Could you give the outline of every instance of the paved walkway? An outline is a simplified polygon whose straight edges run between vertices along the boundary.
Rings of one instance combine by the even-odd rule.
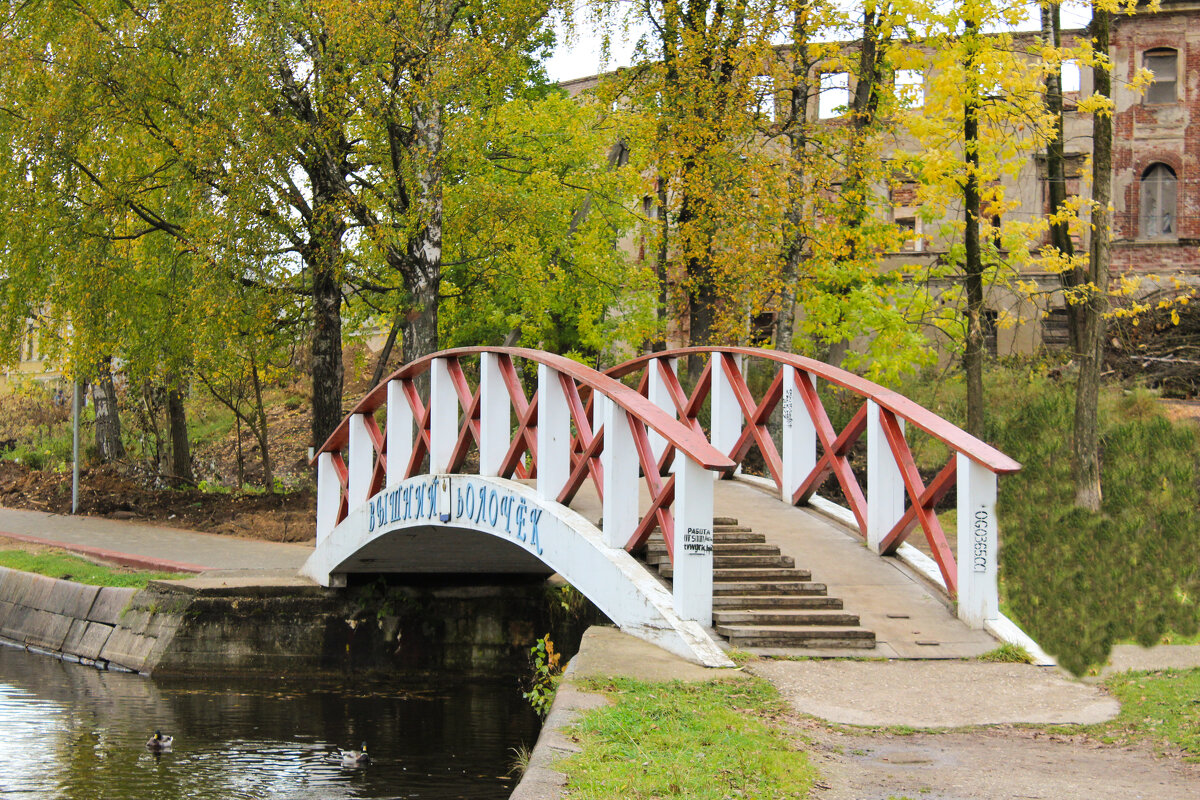
[[[197,573],[214,571],[234,575],[295,575],[313,549],[311,545],[267,542],[184,530],[131,521],[121,521],[95,517],[62,515],[0,507],[0,536],[61,548],[140,568],[184,571]]]

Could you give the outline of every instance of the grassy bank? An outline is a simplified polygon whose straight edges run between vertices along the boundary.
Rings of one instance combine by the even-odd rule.
[[[619,679],[586,686],[610,697],[614,704],[587,712],[574,728],[583,750],[560,765],[571,777],[571,798],[647,798],[673,796],[717,800],[730,797],[779,798],[806,798],[816,774],[803,751],[775,721],[786,710],[771,684],[759,679],[697,683],[650,683]]]
[[[100,565],[61,551],[49,550],[38,552],[30,552],[19,550],[0,550],[0,566],[8,568],[96,586],[144,588],[151,580],[178,579],[186,576],[178,573],[135,570]]]
[[[1200,763],[1200,668],[1187,670],[1169,670],[1117,673],[1105,680],[1104,685],[1119,700],[1121,707],[1119,715],[1109,722],[1085,726],[1059,726],[1056,731],[1081,732],[1106,743],[1125,745],[1140,744],[1148,746],[1158,754],[1180,754],[1185,761]]]

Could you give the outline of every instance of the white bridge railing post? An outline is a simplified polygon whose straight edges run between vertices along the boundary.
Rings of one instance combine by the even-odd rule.
[[[711,430],[710,442],[722,454],[729,455],[743,432],[743,413],[727,371],[725,354],[715,351],[709,356],[714,362],[711,368],[710,410]],[[735,366],[740,368],[742,359],[740,355],[729,356]],[[716,479],[720,479],[720,473],[712,473]]]
[[[333,461],[333,453],[323,452],[318,455],[317,466],[317,521],[316,540],[318,545],[335,529],[341,496],[341,485]]]
[[[867,546],[878,554],[882,541],[903,515],[906,495],[902,476],[885,435],[881,421],[879,405],[868,398],[867,403]],[[903,432],[904,420],[897,420]]]
[[[393,380],[387,383],[387,410],[386,437],[387,457],[386,484],[390,486],[403,480],[412,454],[414,417],[409,401],[403,389],[403,381]]]
[[[365,414],[354,414],[350,416],[347,452],[348,482],[348,507],[352,510],[366,502],[369,496],[370,485],[374,461],[374,447],[366,425]]]
[[[782,405],[782,466],[783,476],[781,492],[782,500],[790,504],[801,484],[815,468],[817,459],[817,436],[816,429],[796,382],[797,372],[794,366],[784,365]],[[815,386],[816,377],[807,372],[810,381]]]
[[[678,358],[651,359],[647,366],[648,373],[647,398],[655,405],[673,418],[677,418],[677,411],[674,401],[661,371],[664,367],[677,376]],[[666,439],[651,429],[648,434],[651,450],[656,460],[660,460],[667,445]]]
[[[448,359],[436,358],[431,361],[430,394],[429,402],[430,424],[429,472],[436,475],[447,471],[459,431],[459,402],[449,371]]]
[[[712,625],[713,557],[713,478],[711,473],[688,456],[680,453],[676,459],[674,517],[673,602],[675,610],[682,618],[694,620],[707,627]]]
[[[537,492],[544,498],[555,500],[566,483],[570,473],[570,412],[559,372],[544,364],[538,364],[537,454],[536,465]]]
[[[499,355],[485,352],[481,355],[480,372],[480,433],[479,448],[480,476],[499,476],[503,461],[511,442],[511,399],[508,393],[501,370]]]
[[[623,408],[605,398],[597,393],[596,404],[604,406],[602,419],[604,438],[601,460],[603,471],[602,527],[605,544],[614,548],[623,548],[636,531],[639,519],[639,461],[630,424],[637,424]]]
[[[986,622],[999,619],[998,592],[998,529],[996,513],[997,477],[995,473],[971,460],[962,453],[957,453],[957,574],[958,592],[957,611],[959,618],[974,628],[982,628]]]

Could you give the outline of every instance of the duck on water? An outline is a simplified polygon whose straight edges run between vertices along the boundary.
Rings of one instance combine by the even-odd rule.
[[[338,757],[343,767],[357,767],[364,766],[370,763],[370,758],[367,752],[367,746],[365,741],[361,746],[361,750],[340,750]]]
[[[173,745],[173,736],[163,736],[159,730],[156,730],[154,736],[149,739],[146,743],[146,747],[153,752],[163,752],[171,749]]]

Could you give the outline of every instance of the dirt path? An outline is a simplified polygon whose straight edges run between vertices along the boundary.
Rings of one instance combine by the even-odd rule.
[[[1158,757],[1144,749],[1101,744],[1082,736],[1067,736],[1008,726],[961,732],[902,735],[845,733],[809,720],[797,723],[815,746],[809,751],[822,775],[821,784],[811,795],[817,800],[887,800],[901,798],[937,800],[1011,800],[1015,798],[1045,798],[1049,800],[1096,800],[1100,798],[1163,800],[1194,800],[1200,796],[1200,765],[1189,764],[1176,757]]]

